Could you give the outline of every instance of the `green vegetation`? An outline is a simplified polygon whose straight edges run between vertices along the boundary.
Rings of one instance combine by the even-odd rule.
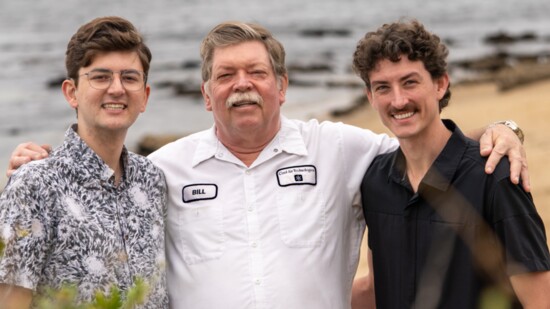
[[[117,287],[113,286],[108,295],[98,292],[90,303],[81,303],[77,302],[78,292],[75,286],[66,286],[58,290],[53,289],[49,291],[37,301],[37,308],[40,309],[130,309],[140,304],[144,303],[148,295],[149,287],[142,279],[137,278],[133,286],[127,292],[125,297]]]
[[[36,300],[36,308],[41,309],[130,309],[134,308],[138,305],[144,303],[147,298],[150,287],[143,279],[137,278],[133,286],[124,294],[116,286],[112,286],[109,294],[106,295],[100,292],[96,293],[94,299],[87,303],[78,302],[78,291],[76,287],[68,285],[60,289],[51,289],[43,296]],[[0,258],[3,256],[5,245],[1,238],[0,241]]]

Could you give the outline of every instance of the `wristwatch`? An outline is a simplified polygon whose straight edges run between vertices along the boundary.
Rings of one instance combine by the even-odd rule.
[[[507,120],[503,121],[498,121],[493,124],[502,124],[506,126],[512,130],[517,136],[522,144],[523,144],[524,140],[524,134],[520,127],[513,121],[511,120]]]

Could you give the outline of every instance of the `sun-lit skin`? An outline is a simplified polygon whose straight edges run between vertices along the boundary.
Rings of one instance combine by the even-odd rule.
[[[449,84],[447,75],[434,80],[426,69],[421,61],[411,61],[405,56],[399,62],[393,62],[387,59],[381,60],[369,75],[371,82],[367,95],[373,107],[377,110],[382,121],[402,143],[406,142],[417,143],[421,140],[431,140],[430,137],[441,136],[440,132],[447,131],[441,120],[438,102],[443,96]]]
[[[143,71],[142,65],[136,52],[108,52],[97,55],[89,66],[80,68],[79,72],[80,78],[76,87],[74,80],[66,80],[62,85],[63,92],[70,106],[77,109],[78,133],[85,142],[93,137],[116,139],[123,142],[128,129],[135,121],[140,113],[144,112],[147,104],[150,91],[149,85],[144,86],[140,91],[129,91],[124,88],[121,82],[119,73],[115,73],[112,84],[106,90],[99,90],[91,87],[85,74],[93,70],[105,69],[117,72],[124,70],[132,70]]]
[[[221,142],[233,153],[246,164],[250,165],[260,152],[273,138],[277,133],[280,127],[280,109],[285,100],[285,96],[288,83],[287,75],[277,79],[271,64],[266,47],[259,41],[249,41],[216,49],[213,56],[212,73],[211,79],[202,85],[203,94],[207,110],[213,112],[217,135]],[[246,93],[250,95],[247,99],[239,98],[232,104],[228,106],[227,102],[230,97]],[[252,97],[259,95],[262,99],[262,104]]]
[[[106,89],[101,90],[91,87],[87,77],[82,75],[93,70],[109,70],[113,72],[118,72],[126,70],[144,71],[142,65],[136,52],[120,52],[108,52],[97,55],[89,66],[80,68],[78,86],[74,80],[65,80],[62,86],[62,91],[69,105],[77,110],[78,133],[81,139],[102,158],[107,165],[115,171],[115,183],[119,182],[122,176],[122,169],[120,163],[120,158],[128,129],[135,121],[140,113],[144,112],[147,104],[150,91],[149,85],[145,85],[142,89],[135,91],[128,91],[122,85],[119,73],[115,73],[111,85]]]
[[[440,118],[439,101],[444,95],[449,85],[448,74],[434,80],[421,61],[411,61],[406,57],[402,57],[397,63],[386,59],[379,61],[375,68],[369,75],[370,81],[370,89],[367,89],[367,95],[372,105],[378,112],[381,120],[399,140],[400,147],[407,159],[407,175],[412,188],[416,191],[421,180],[452,134],[445,126]]]

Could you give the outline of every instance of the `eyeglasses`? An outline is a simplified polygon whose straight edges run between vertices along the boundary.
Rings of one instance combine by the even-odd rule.
[[[114,72],[110,70],[102,69],[96,69],[84,74],[79,76],[83,76],[86,75],[91,87],[98,90],[103,90],[108,89],[111,85],[114,79],[114,74],[117,73],[120,75],[120,80],[122,85],[126,90],[131,91],[136,91],[141,90],[144,86],[146,82],[146,77],[145,73],[135,70],[123,70],[118,72]]]

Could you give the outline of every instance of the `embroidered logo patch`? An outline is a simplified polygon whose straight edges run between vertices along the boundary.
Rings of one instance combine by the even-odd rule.
[[[276,173],[278,184],[282,187],[294,185],[316,185],[317,181],[316,168],[312,165],[305,165],[301,166],[288,167],[279,169]]]
[[[182,192],[182,201],[185,203],[189,203],[201,200],[208,200],[215,199],[217,196],[218,187],[214,184],[194,184],[192,185],[188,185],[183,187]]]

